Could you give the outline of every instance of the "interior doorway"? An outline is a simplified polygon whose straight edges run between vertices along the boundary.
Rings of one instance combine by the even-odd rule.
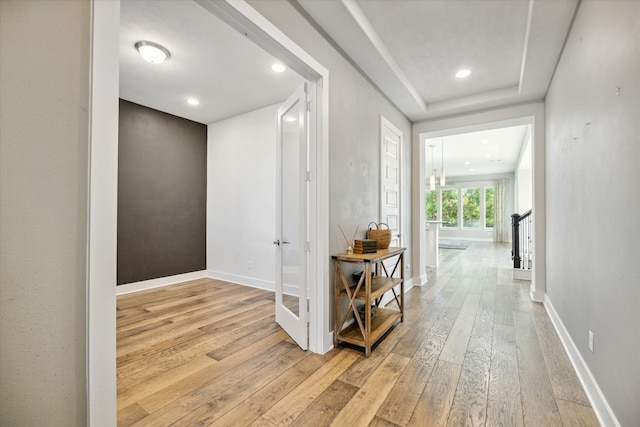
[[[419,216],[420,254],[420,270],[426,273],[430,266],[437,266],[437,262],[429,261],[430,254],[438,253],[438,241],[449,240],[510,241],[510,215],[517,211],[519,204],[533,201],[533,164],[534,124],[531,116],[474,125],[426,131],[418,134],[421,154],[419,180],[419,206],[416,212]],[[438,227],[439,239],[428,238],[428,234],[433,227]],[[496,211],[496,185],[499,189],[501,213]]]
[[[115,265],[117,194],[118,54],[119,1],[105,2],[94,1],[92,29],[91,148],[90,168],[89,247],[87,351],[88,421],[90,425],[115,425],[116,402],[115,365]],[[311,351],[322,353],[331,345],[327,338],[328,320],[324,315],[329,299],[324,284],[328,275],[328,236],[327,225],[323,220],[327,215],[328,110],[328,71],[245,2],[231,2],[197,1],[206,9],[245,34],[276,57],[284,58],[283,62],[314,83],[313,106],[310,116],[309,135],[311,142],[309,153],[309,174],[314,178],[309,186],[310,203],[309,226],[312,238],[309,244],[309,300],[312,317],[309,330]]]

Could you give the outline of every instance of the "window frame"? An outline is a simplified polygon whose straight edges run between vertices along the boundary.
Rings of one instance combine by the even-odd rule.
[[[444,221],[442,214],[443,191],[456,191],[457,197],[457,226],[449,226],[442,224],[443,229],[463,231],[463,230],[472,231],[493,231],[494,226],[488,227],[486,220],[486,210],[487,206],[486,201],[486,190],[490,188],[494,190],[494,215],[495,213],[495,184],[491,181],[484,180],[482,181],[468,181],[455,183],[442,187],[437,187],[435,191],[436,193],[437,221]],[[463,205],[463,192],[468,189],[479,190],[480,204],[480,225],[472,227],[464,226]],[[427,218],[426,212],[428,195],[431,191],[427,186],[425,193],[425,218]],[[432,219],[425,219],[429,221]]]

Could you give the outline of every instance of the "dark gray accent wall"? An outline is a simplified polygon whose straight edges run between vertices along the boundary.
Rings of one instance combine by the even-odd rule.
[[[117,260],[117,285],[202,270],[206,269],[206,232],[207,126],[126,101],[120,100],[118,195]]]

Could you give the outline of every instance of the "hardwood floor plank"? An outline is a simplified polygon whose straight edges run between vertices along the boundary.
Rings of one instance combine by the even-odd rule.
[[[346,426],[365,425],[369,424],[376,414],[380,406],[396,382],[400,374],[404,370],[410,359],[406,357],[391,353],[387,357],[380,367],[369,378],[360,389],[347,404],[336,416],[331,425],[340,426]]]
[[[535,303],[532,309],[534,323],[542,352],[549,375],[554,394],[556,398],[586,406],[591,406],[589,401],[559,338],[542,304]]]
[[[456,320],[450,332],[446,342],[439,357],[442,360],[461,365],[463,363],[474,321],[480,300],[480,294],[468,293]]]
[[[238,338],[231,342],[208,353],[209,356],[217,360],[222,360],[229,356],[254,343],[255,341],[277,332],[280,330],[280,326],[275,323],[269,323],[268,325],[242,337]]]
[[[600,425],[594,412],[590,406],[586,406],[576,403],[567,401],[559,398],[557,401],[564,427],[599,427]]]
[[[487,408],[487,426],[524,426],[520,389],[514,333],[513,327],[495,323],[493,334],[493,354],[491,362]]]
[[[507,326],[513,326],[513,300],[511,292],[512,290],[510,286],[500,285],[496,286],[495,307],[495,322]]]
[[[171,349],[198,338],[205,337],[205,333],[197,329],[185,331],[184,334],[175,336],[165,340],[153,342],[151,341],[145,341],[136,344],[133,348],[129,346],[123,345],[119,342],[117,342],[116,358],[117,366],[122,367],[137,361],[145,361],[157,353]]]
[[[440,360],[436,364],[435,369],[422,394],[408,424],[410,426],[442,426],[446,425],[447,420],[460,374],[462,366]]]
[[[390,330],[386,337],[377,344],[369,357],[361,356],[340,376],[340,380],[358,387],[362,386],[368,379],[384,361],[388,355],[407,331],[407,327],[404,323],[400,323]]]
[[[368,427],[399,427],[398,425],[378,416],[375,416],[371,422],[369,423]]]
[[[308,374],[298,369],[296,364],[296,367],[286,370],[274,380],[246,399],[212,423],[211,426],[227,427],[228,426],[244,426],[249,425],[258,419],[265,412],[308,377]]]
[[[444,344],[446,335],[433,333],[427,336],[422,345],[412,357],[407,366],[399,376],[398,380],[381,405],[377,413],[377,416],[399,425],[406,425],[408,422],[419,400],[423,390],[436,365],[439,353]]]
[[[533,323],[530,315],[516,311],[514,311],[514,328],[517,352],[519,377],[524,419],[525,425],[562,426],[562,421],[548,375]]]
[[[438,298],[434,298],[431,302],[420,314],[417,320],[407,327],[408,330],[393,349],[393,352],[408,357],[412,357],[418,349],[431,328],[432,328],[438,318],[447,305],[452,294],[447,293]]]
[[[493,327],[493,316],[495,295],[484,290],[481,295],[476,317],[469,338],[469,343],[463,363],[460,377],[448,421],[448,425],[452,427],[461,425],[470,426],[484,426],[486,419],[486,411],[488,392],[491,358]]]
[[[140,402],[141,406],[152,414],[133,425],[137,426],[147,426],[170,425],[174,423],[208,402],[225,393],[226,390],[262,368],[286,356],[295,346],[282,340],[268,349],[262,357],[250,360],[232,369],[218,375],[214,381],[209,380],[204,384],[196,388],[191,387],[191,391],[168,404],[152,412]]]
[[[276,379],[283,373],[291,369],[294,365],[307,356],[306,353],[299,351],[296,345],[291,345],[290,350],[284,354],[261,367],[253,371],[251,375],[243,378],[239,381],[229,387],[226,387],[222,393],[215,396],[211,395],[205,402],[198,407],[189,411],[186,415],[178,420],[174,424],[178,426],[191,425],[209,425],[217,420],[235,407],[251,397],[261,389]],[[207,386],[207,390],[215,388]],[[202,389],[197,392],[202,393]]]
[[[129,387],[122,386],[122,380],[118,384],[118,404],[125,406],[141,401],[146,397],[158,391],[170,388],[182,377],[190,375],[218,362],[206,356],[200,356],[167,372],[164,372],[144,382],[130,385]]]
[[[345,349],[335,356],[282,399],[262,416],[276,425],[288,425],[296,418],[330,386],[360,355],[357,351]]]
[[[353,397],[359,388],[339,380],[336,380],[310,405],[289,425],[292,427],[322,426],[329,426],[336,416]]]
[[[203,370],[182,378],[177,382],[168,390],[161,390],[145,398],[138,402],[147,412],[152,413],[168,405],[192,391],[218,379],[222,375],[241,365],[246,364],[250,361],[261,357],[265,354],[275,345],[285,340],[287,336],[283,331],[279,331],[257,342],[235,354],[233,358],[228,358],[210,366]]]
[[[205,349],[212,344],[214,338],[206,334],[196,336],[196,337],[190,340],[181,342],[178,344],[130,362],[117,368],[117,375],[119,382],[122,386],[127,387],[145,381],[154,376],[174,368],[206,353]]]
[[[119,408],[117,412],[117,423],[118,427],[127,427],[133,424],[148,415],[148,413],[138,405],[135,403],[123,408]]]
[[[232,317],[248,310],[253,310],[272,303],[266,299],[247,306],[236,306],[223,312],[216,314],[206,313],[156,328],[156,330],[144,332],[135,336],[119,340],[117,354],[119,357],[121,352],[128,352],[144,348],[150,343],[154,343],[169,340],[198,328],[212,324],[214,322],[224,319],[228,319],[232,322]]]

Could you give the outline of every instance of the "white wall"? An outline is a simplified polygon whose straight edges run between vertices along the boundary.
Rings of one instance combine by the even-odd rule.
[[[525,137],[525,141],[519,157],[515,175],[516,185],[516,199],[515,212],[522,214],[532,209],[533,205],[532,194],[532,183],[533,173],[531,165],[532,148],[531,133],[529,128]]]
[[[640,426],[640,333],[638,329],[640,322],[640,235],[638,198],[640,184],[640,1],[582,1],[546,99],[547,146],[547,297],[557,313],[577,351],[576,360],[583,360],[622,426]],[[594,353],[588,349],[588,330],[594,332]]]
[[[90,39],[91,3],[83,1],[4,1],[0,2],[0,157],[0,281],[1,285],[0,306],[0,426],[81,426],[87,423],[86,369],[87,239]]]
[[[279,105],[275,105],[208,125],[207,150],[208,164],[207,201],[207,273],[212,277],[275,291],[275,247],[272,242],[276,239],[276,113]]]

